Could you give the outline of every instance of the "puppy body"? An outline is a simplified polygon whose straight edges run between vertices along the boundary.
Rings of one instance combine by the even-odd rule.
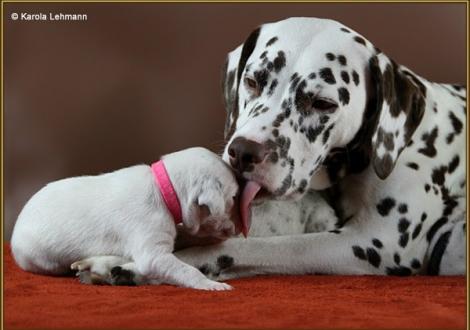
[[[33,196],[19,215],[11,240],[12,252],[18,264],[25,270],[37,273],[57,275],[68,273],[72,262],[94,256],[111,255],[134,261],[137,272],[147,278],[157,279],[161,282],[202,289],[228,290],[228,285],[209,280],[195,268],[181,262],[172,255],[177,230],[173,219],[165,205],[149,166],[138,165],[101,175],[76,177],[50,183]],[[235,234],[236,228],[231,216],[238,187],[232,173],[213,153],[201,148],[194,148],[168,155],[163,158],[166,167],[181,204],[184,229],[194,235],[209,235],[223,238]]]

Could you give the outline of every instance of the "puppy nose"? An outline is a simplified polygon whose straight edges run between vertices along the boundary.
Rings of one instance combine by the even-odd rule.
[[[267,154],[264,146],[257,142],[241,137],[236,137],[230,145],[228,149],[228,153],[230,157],[230,165],[240,173],[253,170],[255,164],[262,162],[266,155]]]

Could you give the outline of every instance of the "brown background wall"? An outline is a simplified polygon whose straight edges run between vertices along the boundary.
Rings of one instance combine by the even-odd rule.
[[[218,152],[223,145],[223,130],[224,112],[221,99],[220,76],[226,53],[242,42],[249,32],[259,24],[292,16],[312,16],[336,19],[361,33],[398,62],[406,65],[428,79],[445,82],[466,83],[465,4],[287,4],[184,4],[180,3],[37,4],[6,3],[4,9],[4,193],[5,239],[9,239],[14,222],[21,208],[30,196],[47,182],[68,176],[99,173],[138,163],[149,163],[164,153],[200,144]],[[87,13],[87,22],[36,22],[12,21],[9,16],[14,12]]]

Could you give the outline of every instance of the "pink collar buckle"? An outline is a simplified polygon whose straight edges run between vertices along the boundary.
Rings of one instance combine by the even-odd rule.
[[[151,165],[152,172],[156,183],[164,200],[164,201],[174,220],[175,224],[178,224],[182,222],[182,212],[180,202],[177,195],[164,164],[162,160],[156,162]]]

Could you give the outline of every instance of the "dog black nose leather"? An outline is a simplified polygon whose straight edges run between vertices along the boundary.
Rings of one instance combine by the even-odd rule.
[[[255,164],[262,162],[266,155],[266,151],[264,145],[254,141],[242,137],[238,137],[233,140],[228,149],[228,153],[230,157],[230,163],[232,167],[240,173],[247,171],[252,171]]]

